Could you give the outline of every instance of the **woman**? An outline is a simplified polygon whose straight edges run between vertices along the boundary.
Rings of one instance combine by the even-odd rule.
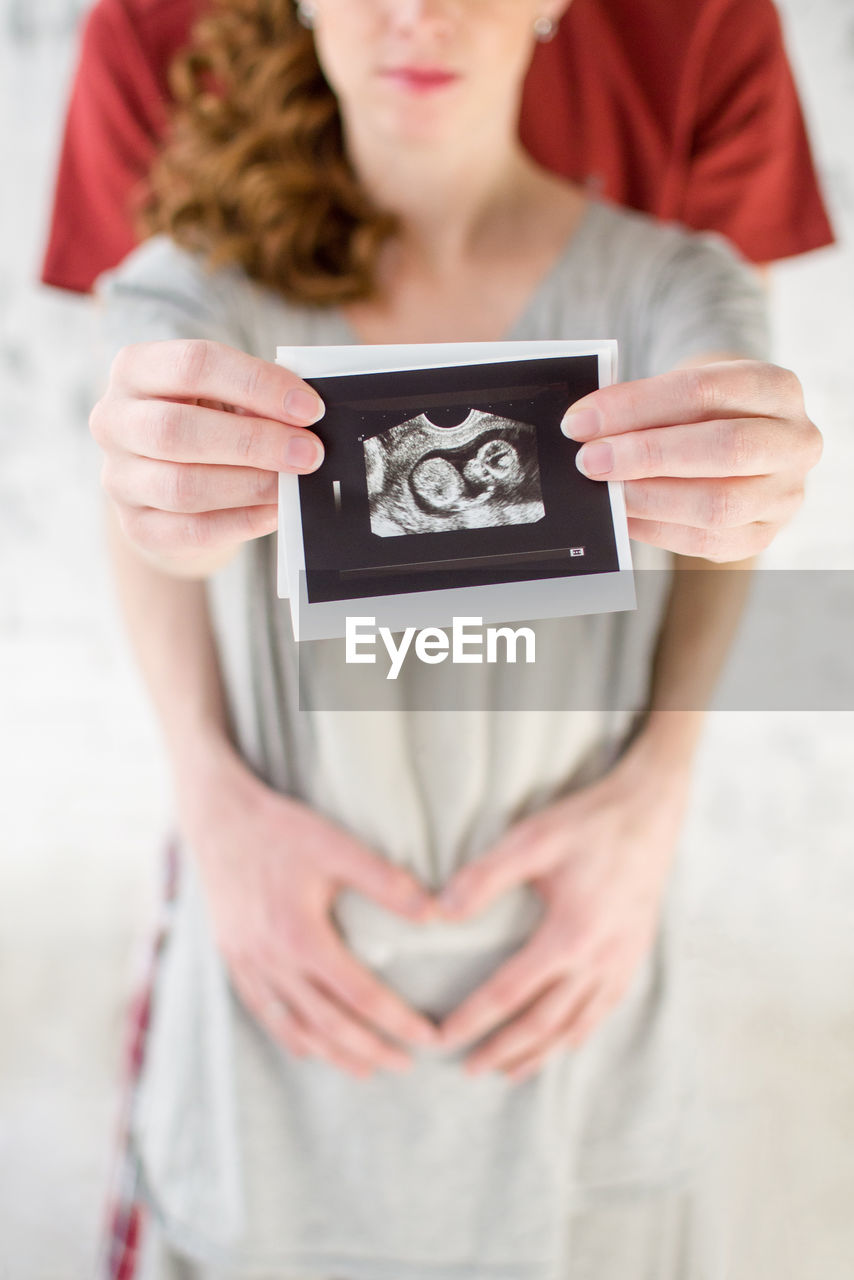
[[[91,428],[104,449],[114,551],[126,608],[163,715],[177,782],[181,865],[132,1115],[132,1146],[143,1195],[154,1209],[142,1245],[143,1274],[211,1276],[617,1276],[694,1277],[711,1267],[695,1219],[699,1204],[671,967],[672,921],[664,910],[701,716],[658,706],[700,707],[728,642],[746,575],[678,575],[652,611],[652,630],[634,613],[539,622],[530,706],[544,680],[562,706],[592,680],[603,690],[649,688],[650,713],[558,712],[417,712],[406,709],[407,671],[374,713],[300,710],[298,685],[321,690],[335,660],[335,641],[299,653],[274,586],[275,471],[317,466],[308,431],[323,409],[300,379],[267,363],[276,344],[617,336],[626,379],[652,378],[670,413],[669,442],[687,461],[705,433],[729,438],[734,466],[755,491],[764,430],[744,431],[749,404],[770,437],[792,390],[768,373],[762,304],[750,275],[722,245],[595,202],[533,163],[515,139],[519,92],[536,38],[548,38],[566,5],[558,0],[320,0],[312,5],[225,3],[208,28],[185,113],[155,181],[151,239],[99,285],[114,362]],[[198,609],[210,602],[214,635],[144,631],[149,589],[163,593],[162,572],[199,581]],[[660,482],[646,515],[679,522],[681,497]],[[593,398],[600,423],[644,389],[625,385]],[[701,388],[708,403],[727,385],[711,425],[685,416],[684,403]],[[463,910],[443,920],[428,891],[456,887]],[[671,566],[671,554],[636,543],[635,565]],[[166,663],[187,682],[163,683]]]
[[[727,236],[751,262],[764,263],[833,243],[778,13],[772,0],[680,0],[678,7],[655,0],[575,0],[554,37],[537,48],[523,91],[519,133],[528,151],[549,169],[587,185],[614,202]],[[41,273],[44,283],[87,293],[100,272],[114,266],[139,242],[131,211],[167,122],[171,100],[169,66],[190,40],[193,23],[208,8],[203,0],[93,0],[82,28],[57,162],[56,182]]]

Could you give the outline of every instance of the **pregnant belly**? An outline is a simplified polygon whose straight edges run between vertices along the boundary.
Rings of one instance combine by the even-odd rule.
[[[413,1008],[436,1019],[442,1019],[531,937],[543,915],[542,898],[527,885],[506,892],[471,920],[416,924],[392,913],[354,890],[344,890],[336,900],[333,915],[341,934],[354,956],[403,998]]]

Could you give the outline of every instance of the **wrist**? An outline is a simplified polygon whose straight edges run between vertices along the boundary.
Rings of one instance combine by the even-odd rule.
[[[636,773],[659,780],[670,780],[687,782],[691,775],[703,728],[705,713],[700,711],[652,710],[647,713],[640,728],[621,757],[619,763],[626,773]]]
[[[169,752],[178,790],[218,787],[250,773],[247,765],[221,725],[214,723],[197,722],[190,726],[185,726],[181,733],[169,742]]]
[[[171,577],[193,581],[204,580],[223,568],[235,558],[240,544],[235,544],[229,548],[216,552],[178,557],[169,557],[150,553],[140,547],[134,548],[149,566]]]

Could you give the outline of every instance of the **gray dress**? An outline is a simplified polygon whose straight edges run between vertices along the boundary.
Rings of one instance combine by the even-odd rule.
[[[186,1255],[198,1276],[338,1277],[363,1280],[697,1280],[717,1274],[700,1226],[687,1021],[677,993],[675,880],[670,884],[658,938],[619,1007],[579,1051],[556,1050],[538,1073],[517,1085],[495,1070],[471,1078],[459,1068],[466,1050],[415,1049],[412,1070],[358,1079],[316,1058],[297,1059],[275,1045],[239,1002],[216,948],[192,852],[184,848],[178,894],[158,971],[145,1060],[133,1107],[133,1145],[167,1256]],[[371,710],[326,710],[311,698],[341,671],[339,641],[295,645],[286,602],[275,596],[275,535],[250,542],[208,585],[211,614],[234,728],[242,755],[270,786],[303,800],[436,889],[462,864],[485,853],[509,823],[605,773],[626,745],[643,701],[673,557],[633,541],[634,566],[665,570],[642,587],[654,596],[637,612],[536,621],[537,663],[511,669],[520,710],[504,710],[500,677],[487,666],[466,668],[470,710],[426,710],[413,683],[423,678],[408,662],[395,683],[378,667],[361,667],[361,678],[377,678]],[[761,294],[750,273],[717,236],[699,237],[596,201],[507,338],[618,338],[622,379],[654,375],[693,355],[723,350],[765,359],[767,339]],[[296,307],[231,267],[209,274],[193,256],[156,237],[99,280],[107,356],[130,341],[195,335],[212,337],[271,360],[277,345],[347,343],[355,340],[340,312]],[[534,891],[525,886],[507,893],[475,919],[457,924],[413,925],[348,889],[337,899],[336,921],[352,952],[415,1007],[437,1017],[451,1010],[531,934],[541,911]]]

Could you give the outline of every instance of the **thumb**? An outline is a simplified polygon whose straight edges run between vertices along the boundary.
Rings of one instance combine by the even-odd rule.
[[[332,870],[340,882],[359,891],[389,910],[413,920],[422,921],[432,916],[435,910],[433,896],[411,872],[390,862],[356,841],[347,841],[336,859]]]

